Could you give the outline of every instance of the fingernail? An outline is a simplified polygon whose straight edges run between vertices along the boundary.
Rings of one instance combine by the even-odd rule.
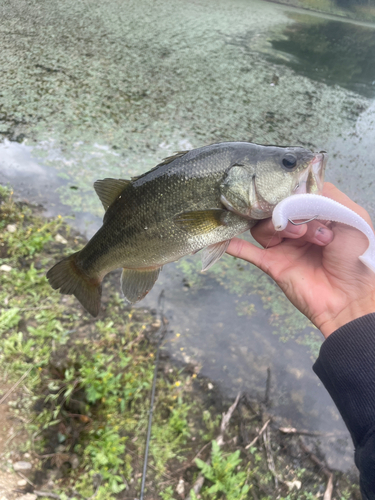
[[[285,233],[289,233],[293,235],[297,235],[302,234],[304,230],[302,226],[303,225],[296,225],[288,224],[287,228],[285,231]]]
[[[329,243],[332,239],[333,233],[328,228],[324,227],[320,227],[316,230],[315,235],[315,239],[321,243],[325,243],[325,244]]]

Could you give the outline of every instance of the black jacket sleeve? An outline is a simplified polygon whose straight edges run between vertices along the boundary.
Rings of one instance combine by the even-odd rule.
[[[321,347],[319,356],[313,367],[314,370],[330,394],[351,434],[355,448],[355,462],[360,472],[360,483],[363,500],[375,500],[375,313],[361,317],[351,322],[338,329],[325,340]]]

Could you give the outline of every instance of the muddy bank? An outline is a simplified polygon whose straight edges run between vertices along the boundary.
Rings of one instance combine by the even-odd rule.
[[[139,494],[150,392],[157,341],[165,318],[159,316],[160,311],[126,307],[118,293],[118,273],[112,273],[104,288],[104,309],[96,321],[83,311],[74,298],[53,293],[45,280],[45,271],[59,257],[84,243],[84,239],[58,218],[47,220],[39,216],[42,209],[14,203],[10,192],[2,188],[0,204],[0,275],[1,397],[23,376],[22,382],[7,398],[1,412],[3,423],[0,440],[2,462],[1,491],[7,500],[19,499],[22,494],[46,491],[45,497],[80,499],[96,495],[97,499],[133,498]],[[273,396],[268,378],[257,401],[245,392],[240,395],[224,433],[220,428],[223,412],[227,412],[233,400],[224,396],[217,384],[203,375],[199,366],[193,363],[177,363],[170,358],[164,343],[158,373],[157,392],[146,491],[155,498],[168,499],[186,497],[202,471],[204,480],[200,493],[202,499],[212,498],[212,489],[216,484],[220,498],[270,498],[306,499],[325,491],[328,479],[321,470],[325,462],[317,450],[320,440],[341,439],[336,433],[314,435],[302,429],[292,429],[282,417],[269,414]],[[359,498],[355,472],[349,476],[329,470],[333,474],[334,494],[338,498]],[[225,439],[221,451],[211,444],[221,436]],[[213,460],[209,468],[203,468],[197,457],[204,461]],[[175,334],[167,342],[178,342],[179,334]]]

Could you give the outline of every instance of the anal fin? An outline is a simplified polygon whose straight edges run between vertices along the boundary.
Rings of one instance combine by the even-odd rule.
[[[121,279],[121,288],[126,299],[131,303],[137,302],[144,298],[154,285],[162,268],[158,267],[153,269],[133,269],[123,268]]]
[[[209,246],[204,249],[202,255],[202,272],[207,270],[217,262],[225,252],[229,246],[230,240],[226,240]]]

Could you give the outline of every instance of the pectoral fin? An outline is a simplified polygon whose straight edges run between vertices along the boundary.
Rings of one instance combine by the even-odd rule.
[[[202,255],[202,272],[207,270],[218,261],[229,246],[230,240],[226,240],[209,246],[204,249]]]
[[[123,268],[121,279],[121,288],[126,299],[131,303],[137,302],[144,298],[154,285],[162,268],[159,267],[154,269],[131,269]]]
[[[174,217],[174,222],[181,228],[193,235],[205,234],[215,229],[220,226],[226,226],[227,224],[226,219],[228,214],[228,210],[218,209],[210,209],[206,210],[184,212]]]

